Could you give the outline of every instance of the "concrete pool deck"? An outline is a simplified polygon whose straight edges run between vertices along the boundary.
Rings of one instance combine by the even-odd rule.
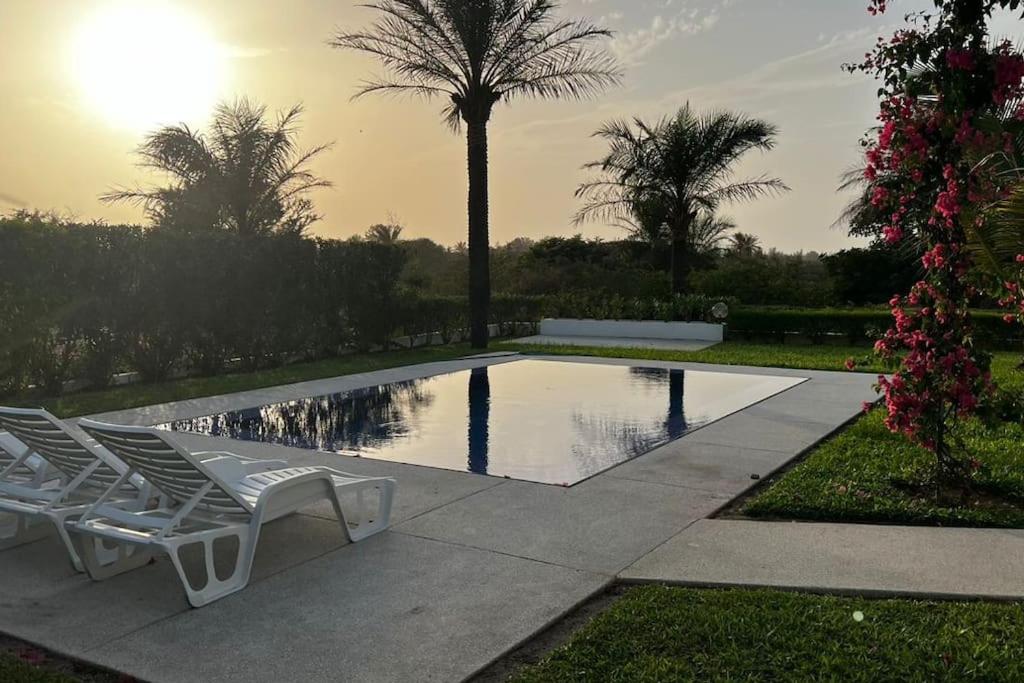
[[[282,458],[296,464],[323,464],[358,473],[393,476],[399,483],[391,530],[355,545],[344,543],[326,503],[267,526],[262,538],[250,587],[200,610],[190,609],[166,560],[97,584],[73,572],[58,541],[47,539],[0,554],[0,631],[84,660],[151,681],[408,680],[458,681],[471,676],[622,576],[672,581],[679,578],[669,552],[687,556],[690,529],[703,529],[705,518],[770,474],[859,414],[863,401],[875,399],[871,375],[668,362],[557,357],[562,361],[644,366],[808,378],[803,383],[568,489],[465,473],[182,433],[178,439],[195,450],[227,450],[251,457]],[[135,424],[152,424],[516,360],[516,356],[494,355],[394,369],[105,414],[99,419]]]

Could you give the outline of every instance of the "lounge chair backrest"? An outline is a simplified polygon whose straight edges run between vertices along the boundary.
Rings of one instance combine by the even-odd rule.
[[[84,430],[139,473],[158,490],[180,504],[186,504],[197,495],[204,486],[212,485],[196,505],[196,509],[217,514],[249,514],[254,508],[227,484],[195,458],[188,451],[177,444],[164,432],[146,427],[134,427],[109,424],[83,419],[79,424]]]
[[[5,430],[29,447],[53,467],[71,479],[81,476],[85,470],[99,461],[99,464],[83,483],[100,488],[108,488],[121,477],[124,469],[95,447],[87,443],[67,426],[44,410],[0,407],[0,429]]]

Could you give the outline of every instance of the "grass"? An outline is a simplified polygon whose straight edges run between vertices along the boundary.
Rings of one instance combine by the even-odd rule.
[[[1024,681],[1024,606],[1019,604],[943,603],[816,596],[761,590],[700,590],[649,586],[632,589],[539,664],[516,673],[512,680],[522,683],[577,681],[970,681]]]
[[[962,430],[968,451],[983,464],[973,479],[978,493],[963,500],[937,500],[927,482],[932,478],[934,454],[911,444],[901,435],[893,434],[884,426],[882,411],[875,410],[835,437],[814,450],[799,464],[772,485],[743,506],[742,512],[748,516],[826,521],[871,522],[1019,528],[1024,526],[1024,452],[1020,445],[1024,440],[1024,425],[1011,423],[988,426],[975,419],[967,422]]]
[[[44,666],[37,666],[29,663],[14,655],[5,653],[0,655],[0,681],[15,683],[72,683],[79,680],[66,675],[60,671]]]
[[[816,448],[799,464],[742,507],[742,512],[748,516],[826,521],[894,523],[1013,528],[1024,527],[1024,437],[1024,425],[1014,422],[985,423],[977,419],[961,422],[959,432],[968,453],[982,464],[973,479],[973,494],[937,500],[928,482],[933,479],[934,455],[885,429],[882,410],[874,410],[837,436]],[[1005,352],[994,357],[993,374],[1000,386],[1017,391],[1024,385],[1024,373],[1016,368],[1020,356]]]
[[[158,383],[129,385],[101,390],[73,393],[53,398],[41,398],[26,396],[3,399],[7,404],[19,406],[43,407],[59,417],[72,417],[182,400],[230,393],[357,373],[458,358],[471,353],[468,344],[454,345],[375,353],[353,354],[314,362],[295,364],[252,372],[172,380]]]
[[[885,367],[870,355],[870,349],[865,347],[820,345],[813,346],[766,344],[739,342],[727,342],[699,351],[681,351],[654,349],[632,349],[551,345],[525,345],[508,342],[500,345],[502,349],[516,350],[526,354],[574,355],[668,361],[806,369],[837,371],[843,371],[845,359],[852,358],[858,360],[858,371],[876,373],[885,371]]]

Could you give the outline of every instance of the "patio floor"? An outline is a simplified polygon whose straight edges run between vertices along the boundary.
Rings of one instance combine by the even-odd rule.
[[[249,588],[201,609],[189,609],[168,561],[162,561],[98,584],[74,573],[55,538],[3,553],[0,568],[0,630],[66,654],[152,681],[407,680],[462,681],[613,582],[620,574],[676,580],[675,562],[666,562],[666,548],[688,559],[683,533],[756,483],[751,475],[767,476],[858,414],[864,401],[875,399],[872,375],[643,361],[646,366],[810,378],[804,383],[568,489],[464,473],[212,437],[178,434],[181,441],[195,450],[228,450],[252,457],[285,459],[296,464],[325,464],[358,473],[394,476],[399,483],[391,530],[360,543],[344,544],[327,503],[266,526]],[[151,424],[515,360],[515,356],[489,356],[382,371],[101,415],[99,419],[136,424]],[[638,361],[557,358],[565,360],[635,365]]]

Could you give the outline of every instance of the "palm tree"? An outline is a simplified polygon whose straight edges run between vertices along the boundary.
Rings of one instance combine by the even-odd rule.
[[[589,48],[593,41],[611,34],[588,21],[555,18],[557,4],[552,0],[378,0],[368,5],[382,15],[366,31],[337,33],[330,43],[336,47],[368,53],[380,59],[387,73],[384,79],[365,83],[356,96],[379,92],[405,93],[446,99],[445,121],[456,132],[464,122],[467,128],[469,190],[468,195],[469,287],[472,347],[485,349],[489,338],[487,324],[490,299],[488,204],[488,150],[487,127],[495,103],[521,97],[546,98],[583,98],[619,81],[618,67],[610,55]]]
[[[401,224],[375,224],[366,231],[365,238],[369,241],[387,245],[393,245],[398,243],[404,228]]]
[[[652,125],[641,120],[609,122],[594,134],[609,143],[608,155],[584,167],[596,172],[596,178],[581,185],[576,193],[585,201],[576,218],[577,223],[589,220],[620,220],[631,215],[638,203],[663,206],[672,246],[672,288],[675,293],[685,292],[690,268],[688,252],[691,242],[690,232],[701,211],[713,212],[723,203],[775,194],[789,189],[780,179],[765,177],[733,181],[733,164],[750,150],[769,151],[775,146],[776,127],[766,122],[730,112],[695,113],[687,103],[674,117],[664,119]]]
[[[142,205],[153,224],[186,230],[220,228],[247,236],[259,236],[275,232],[300,234],[319,218],[306,195],[311,189],[330,186],[329,182],[318,177],[308,170],[308,162],[330,147],[323,145],[299,152],[296,144],[297,124],[303,109],[299,105],[279,114],[275,122],[266,121],[266,108],[243,98],[231,104],[222,103],[217,107],[207,134],[194,131],[183,124],[161,128],[147,135],[138,152],[142,159],[141,166],[165,173],[173,180],[171,186],[118,190],[100,196],[106,202],[125,201]]]
[[[736,232],[729,239],[729,251],[734,254],[743,257],[752,257],[760,254],[764,251],[760,245],[760,240],[756,235],[740,232]]]
[[[701,211],[690,230],[691,253],[699,255],[710,255],[719,253],[723,244],[735,237],[728,234],[737,227],[732,219],[715,215],[706,211]]]

